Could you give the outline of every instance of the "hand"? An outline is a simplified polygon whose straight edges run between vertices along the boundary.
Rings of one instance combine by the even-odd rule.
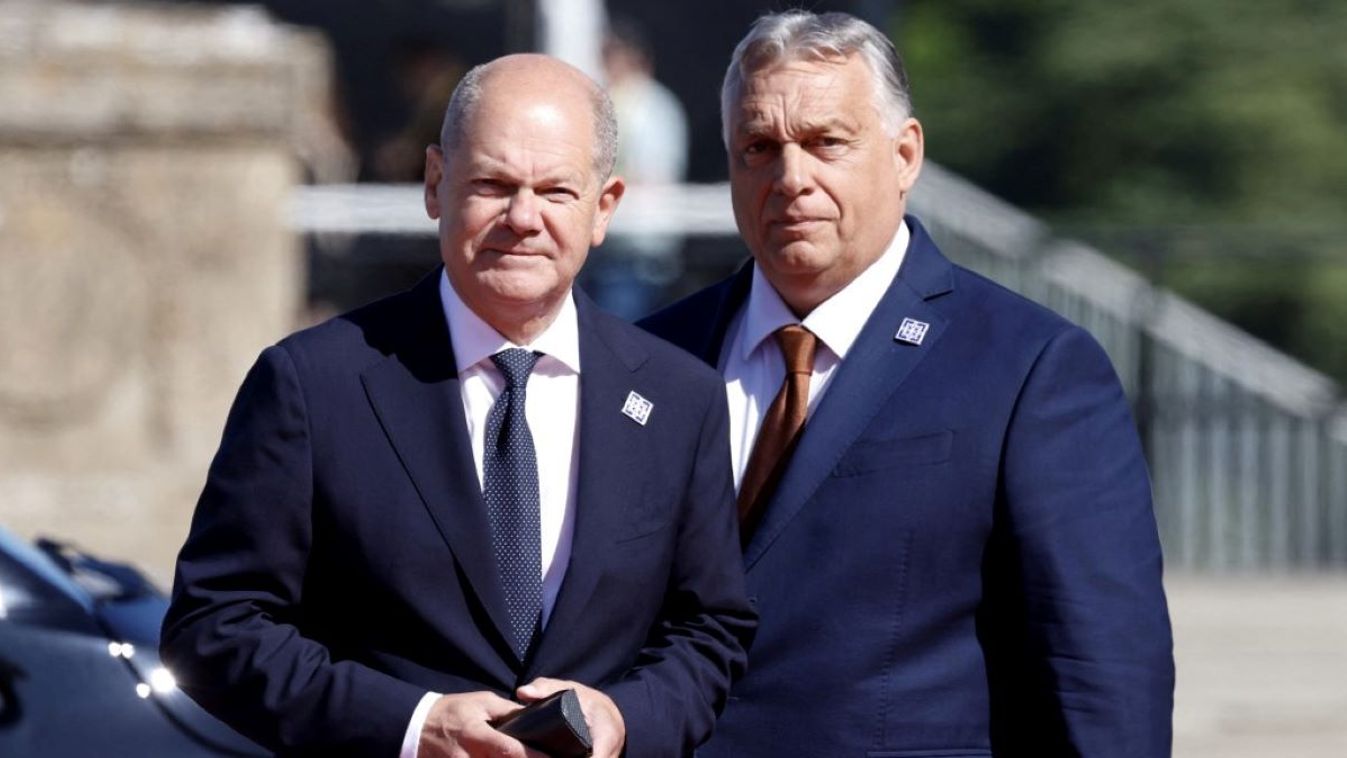
[[[538,678],[516,691],[517,698],[526,703],[542,699],[561,690],[574,689],[580,702],[593,743],[593,758],[618,758],[625,744],[625,722],[615,703],[604,693],[573,681]]]
[[[441,696],[432,706],[421,732],[417,754],[421,758],[546,758],[541,754],[527,748],[518,741],[495,730],[488,722],[520,709],[520,705],[490,692],[475,692]]]

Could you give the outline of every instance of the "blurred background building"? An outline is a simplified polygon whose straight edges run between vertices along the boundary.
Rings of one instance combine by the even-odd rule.
[[[632,0],[295,0],[132,3],[0,0],[0,523],[24,535],[49,534],[138,562],[165,584],[234,390],[257,351],[296,327],[404,287],[438,262],[433,225],[422,213],[419,183],[424,146],[435,139],[447,97],[466,68],[509,51],[548,50],[607,80],[623,108],[624,158],[633,185],[586,282],[609,308],[632,317],[721,276],[744,260],[729,208],[717,92],[730,51],[755,17],[778,3],[724,0],[709,8]],[[1109,351],[1132,401],[1149,457],[1170,578],[1180,669],[1176,755],[1347,755],[1347,522],[1347,215],[1343,211],[1347,172],[1347,4],[1306,2],[950,0],[820,2],[813,10],[847,10],[889,31],[907,60],[931,158],[912,203],[950,256],[1054,308],[1091,330]]]

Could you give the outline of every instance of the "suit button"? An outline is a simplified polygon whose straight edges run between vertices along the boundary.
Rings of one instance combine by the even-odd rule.
[[[758,604],[758,599],[755,595],[747,598],[748,603],[753,607],[756,608]]]

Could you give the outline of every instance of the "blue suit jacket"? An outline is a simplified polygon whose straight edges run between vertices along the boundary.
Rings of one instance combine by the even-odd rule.
[[[415,705],[425,692],[492,690],[511,698],[514,687],[541,675],[578,680],[607,691],[626,718],[629,756],[683,755],[708,735],[731,679],[741,671],[753,620],[744,593],[728,457],[725,398],[719,376],[684,353],[601,312],[577,291],[581,360],[578,482],[572,556],[550,620],[531,658],[519,662],[508,644],[508,619],[466,428],[457,375],[435,275],[411,290],[285,339],[264,352],[240,389],[179,560],[161,651],[187,694],[257,742],[285,752],[395,756]],[[633,389],[655,406],[644,427],[620,412]]]
[[[736,685],[713,739],[698,755],[740,758],[755,756],[1160,756],[1169,754],[1173,675],[1170,631],[1161,581],[1161,558],[1143,456],[1123,393],[1103,351],[1085,332],[1046,310],[946,260],[916,220],[907,218],[913,235],[903,267],[851,349],[809,421],[793,458],[744,553],[749,592],[761,617],[746,677]],[[750,267],[650,318],[643,326],[717,365],[731,318],[748,296]],[[919,346],[894,339],[905,317],[930,325]]]

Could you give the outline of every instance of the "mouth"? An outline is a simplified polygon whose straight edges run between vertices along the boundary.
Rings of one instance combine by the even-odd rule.
[[[811,217],[789,217],[774,220],[769,223],[769,228],[778,233],[789,235],[806,235],[826,223],[826,219]]]
[[[800,226],[817,223],[821,223],[829,220],[823,217],[808,215],[787,214],[779,217],[772,218],[769,222],[773,225],[782,226]]]
[[[526,249],[513,249],[489,248],[485,251],[500,257],[523,258],[544,257],[544,253],[537,251]]]

